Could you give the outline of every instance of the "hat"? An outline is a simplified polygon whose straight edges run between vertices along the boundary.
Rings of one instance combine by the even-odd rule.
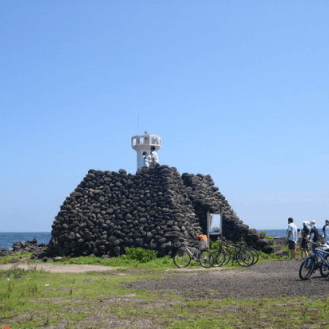
[[[310,222],[310,226],[315,226],[316,224],[315,220],[311,220]]]
[[[303,221],[303,225],[309,225],[311,224],[307,221]]]

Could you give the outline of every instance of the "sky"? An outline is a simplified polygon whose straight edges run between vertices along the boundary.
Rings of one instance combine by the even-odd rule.
[[[53,1],[31,0],[0,1],[0,232],[49,232],[54,219],[64,201],[83,179],[90,169],[116,171],[124,168],[130,173],[136,173],[136,153],[131,147],[131,137],[145,131],[162,137],[162,147],[158,152],[160,163],[175,167],[180,173],[209,174],[234,211],[246,225],[258,229],[286,229],[288,217],[293,217],[298,227],[303,226],[301,221],[315,219],[320,227],[329,216],[328,172],[329,158],[329,2],[302,0],[203,0],[121,0],[61,0]]]

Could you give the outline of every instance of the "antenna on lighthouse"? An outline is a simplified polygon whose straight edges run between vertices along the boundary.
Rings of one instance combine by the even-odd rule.
[[[138,136],[140,132],[139,127],[139,114],[138,117]]]
[[[139,134],[131,138],[131,146],[137,153],[137,170],[144,167],[148,167],[153,168],[159,161],[156,151],[160,149],[162,145],[161,137],[156,135],[150,134],[145,130],[144,134],[142,135]]]

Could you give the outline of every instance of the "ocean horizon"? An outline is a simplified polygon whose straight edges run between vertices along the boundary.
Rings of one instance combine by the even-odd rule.
[[[21,241],[27,241],[32,240],[35,236],[36,238],[38,243],[49,243],[51,236],[51,232],[0,232],[0,248],[11,248],[14,243],[14,242]],[[257,229],[258,232],[265,231],[269,235],[273,237],[285,237],[286,235],[286,229]]]

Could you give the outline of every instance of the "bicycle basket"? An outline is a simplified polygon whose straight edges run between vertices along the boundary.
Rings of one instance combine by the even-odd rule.
[[[206,238],[202,238],[199,242],[199,250],[208,250],[208,239]]]

